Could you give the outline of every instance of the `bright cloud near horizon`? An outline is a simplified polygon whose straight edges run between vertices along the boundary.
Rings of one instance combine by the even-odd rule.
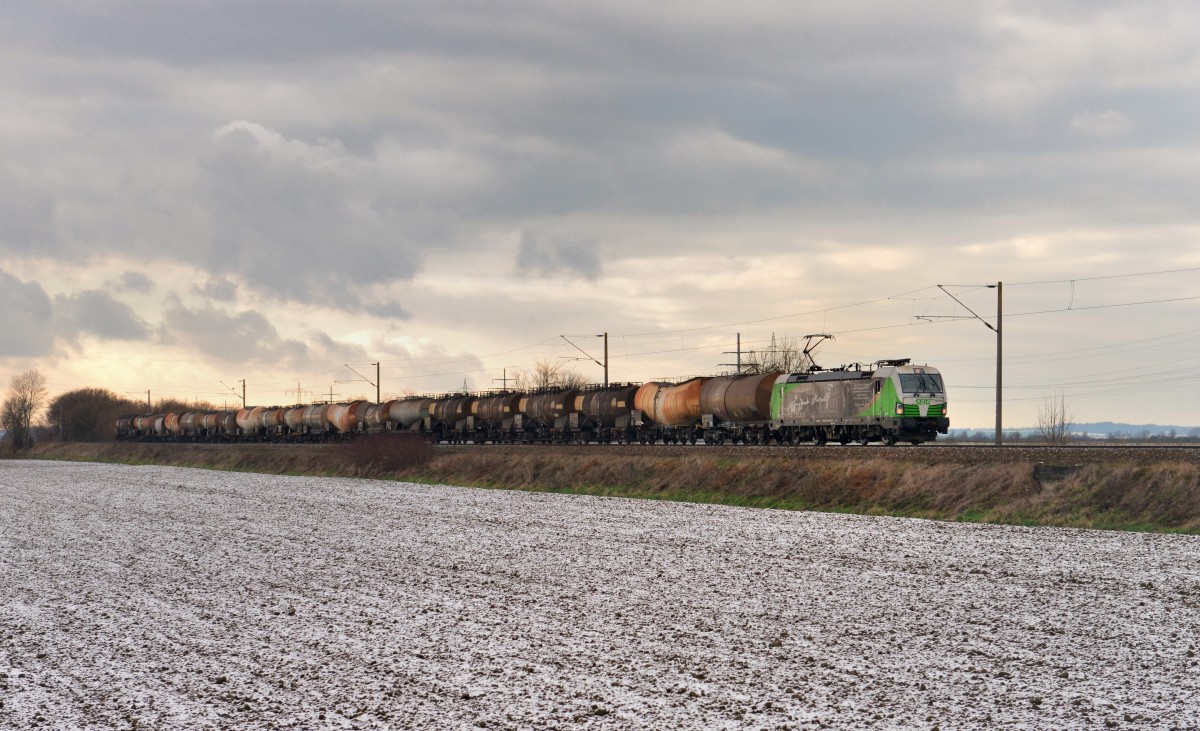
[[[906,356],[941,368],[948,384],[953,427],[988,428],[993,423],[996,337],[972,312],[995,325],[997,281],[1003,281],[1005,427],[1032,426],[1045,399],[1063,396],[1075,420],[1200,425],[1200,34],[1200,7],[1188,2],[856,2],[817,6],[781,2],[689,3],[192,1],[159,3],[32,2],[8,9],[0,33],[0,312],[0,377],[37,367],[55,394],[89,385],[133,395],[237,402],[228,385],[245,379],[252,404],[373,395],[374,362],[381,363],[383,395],[499,387],[502,377],[542,359],[585,357],[603,358],[598,333],[608,332],[612,381],[643,381],[726,371],[739,333],[745,350],[812,333],[834,333],[817,360],[828,366]],[[569,365],[599,382],[603,372],[589,360]]]

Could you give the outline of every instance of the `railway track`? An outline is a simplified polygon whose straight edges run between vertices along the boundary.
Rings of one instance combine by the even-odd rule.
[[[485,450],[489,453],[511,455],[575,456],[638,457],[678,457],[719,454],[739,459],[769,459],[782,458],[814,460],[881,459],[932,464],[951,463],[971,464],[1025,462],[1070,465],[1094,463],[1127,463],[1180,462],[1200,464],[1200,444],[1182,445],[1095,445],[963,444],[934,442],[916,446],[907,445],[887,446],[881,444],[760,446],[756,445],[700,445],[656,444],[652,445],[576,444],[437,444],[432,447],[438,454],[469,453]],[[183,449],[267,451],[292,450],[335,450],[348,443],[269,443],[123,443],[133,451],[141,447],[172,446]],[[93,444],[116,446],[114,442],[98,442]]]

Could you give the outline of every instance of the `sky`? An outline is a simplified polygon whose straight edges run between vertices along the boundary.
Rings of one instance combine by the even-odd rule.
[[[1063,399],[1073,420],[1200,425],[1200,6],[1192,2],[737,2],[318,2],[311,0],[45,2],[6,8],[0,38],[0,380],[36,367],[55,394],[83,387],[239,406],[243,378],[250,405],[375,396],[375,362],[383,396],[499,387],[516,372],[546,359],[602,381],[603,333],[608,332],[610,381],[633,382],[722,373],[745,351],[819,332],[831,334],[816,358],[824,367],[908,357],[944,372],[954,427],[990,428],[994,423],[998,307],[1002,307],[1004,427],[1032,426],[1049,399]]]

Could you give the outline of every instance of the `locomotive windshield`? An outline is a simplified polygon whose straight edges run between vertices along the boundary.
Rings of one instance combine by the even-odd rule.
[[[940,374],[920,373],[912,374],[899,374],[902,391],[905,393],[939,393],[943,392],[943,383]]]

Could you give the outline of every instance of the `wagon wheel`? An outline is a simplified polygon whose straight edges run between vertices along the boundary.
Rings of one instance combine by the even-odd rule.
[[[882,440],[883,444],[887,446],[893,446],[898,442],[897,438],[894,434],[888,433],[890,434],[885,434]]]

